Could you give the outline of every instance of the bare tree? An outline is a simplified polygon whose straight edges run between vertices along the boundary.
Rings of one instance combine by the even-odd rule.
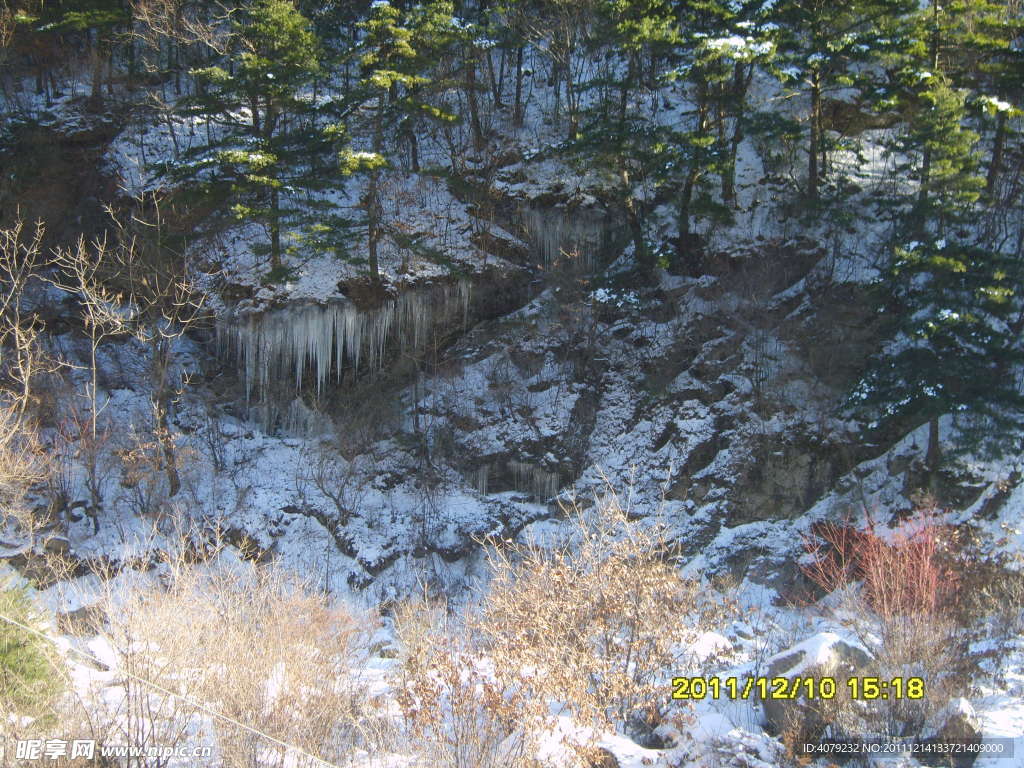
[[[45,463],[37,442],[35,425],[29,407],[33,400],[31,387],[34,378],[44,367],[44,359],[37,343],[40,326],[38,318],[24,310],[24,297],[27,286],[35,277],[40,260],[41,244],[44,232],[41,223],[27,239],[20,219],[9,229],[0,231],[0,508],[4,509],[0,522],[16,524],[34,542],[37,531],[46,522],[29,513],[24,504],[24,497],[30,487],[45,478]]]
[[[122,243],[116,255],[121,277],[127,288],[127,303],[132,309],[129,326],[133,335],[150,349],[151,398],[154,420],[154,435],[162,448],[171,497],[175,496],[181,488],[168,416],[175,397],[187,381],[172,382],[173,350],[176,342],[190,330],[207,319],[202,295],[196,287],[185,259],[167,245],[166,227],[161,208],[162,200],[158,194],[151,193],[136,201],[136,208],[129,218],[119,218],[112,209],[108,210],[118,229]]]
[[[183,60],[183,52],[187,55],[190,50],[201,54],[205,52],[220,55],[226,52],[228,36],[227,20],[231,10],[219,2],[195,2],[191,0],[131,0],[130,4],[134,23],[133,36],[142,43],[144,49],[156,54],[156,62],[145,61],[144,65],[151,71],[162,71],[161,58],[165,59],[166,69],[174,72],[175,93],[181,94],[181,72],[188,69],[188,63]]]
[[[27,286],[36,276],[41,260],[41,245],[45,230],[41,223],[37,224],[30,238],[26,240],[23,221],[18,220],[11,229],[0,231],[0,283],[4,288],[0,301],[0,346],[5,353],[0,366],[6,385],[5,392],[18,412],[23,414],[31,400],[30,386],[34,378],[43,369],[43,357],[37,341],[41,325],[36,316],[23,310],[23,300]]]
[[[107,239],[96,240],[88,247],[81,238],[75,248],[57,250],[53,262],[58,269],[58,275],[50,278],[54,285],[78,296],[90,344],[90,382],[87,393],[91,406],[91,437],[95,441],[98,435],[97,418],[107,403],[99,404],[97,352],[104,341],[114,336],[133,337],[147,346],[149,353],[154,434],[161,447],[171,498],[181,487],[168,416],[176,394],[180,394],[182,382],[172,382],[173,354],[175,343],[204,317],[202,298],[191,279],[187,263],[166,244],[166,229],[161,210],[161,198],[154,193],[137,200],[135,208],[126,218],[108,207],[118,239],[116,244],[108,245]]]
[[[126,334],[128,329],[123,304],[123,296],[110,288],[105,276],[110,267],[110,254],[105,237],[89,244],[80,236],[75,246],[55,250],[52,263],[58,271],[48,278],[54,286],[74,295],[79,299],[82,321],[89,340],[89,379],[86,396],[90,404],[90,437],[95,442],[99,433],[98,420],[107,403],[100,404],[98,390],[98,355],[101,345],[110,337]]]
[[[586,62],[582,53],[591,32],[591,21],[595,13],[594,4],[588,0],[584,2],[577,0],[555,0],[548,4],[548,14],[523,17],[525,35],[534,43],[537,49],[549,62],[551,70],[551,83],[555,89],[554,113],[553,118],[557,124],[560,120],[560,107],[563,84],[565,105],[569,126],[568,136],[574,138],[578,128],[582,92],[581,81]]]
[[[297,481],[304,486],[311,484],[326,498],[333,504],[337,513],[336,523],[338,527],[344,526],[361,503],[366,493],[364,485],[363,460],[368,461],[367,457],[354,456],[348,459],[342,456],[340,450],[330,443],[318,442],[316,446],[303,453],[303,468]]]

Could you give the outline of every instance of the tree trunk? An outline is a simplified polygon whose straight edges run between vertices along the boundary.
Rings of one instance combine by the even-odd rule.
[[[812,202],[818,200],[819,192],[819,156],[821,140],[820,134],[821,112],[821,104],[820,81],[818,73],[814,72],[811,77],[811,88],[810,95],[811,103],[809,141],[808,178],[807,196]]]
[[[474,148],[478,151],[482,149],[484,145],[483,133],[480,119],[477,95],[476,70],[477,63],[475,51],[471,51],[465,60],[465,84],[470,114],[470,124]]]
[[[732,91],[730,98],[732,105],[732,115],[734,122],[727,161],[723,170],[722,187],[723,200],[728,204],[736,205],[735,180],[735,173],[738,148],[743,140],[742,124],[745,110],[745,98],[753,72],[753,65],[747,66],[737,61],[734,69]]]
[[[551,76],[548,83],[553,87],[554,91],[553,95],[554,99],[553,104],[552,123],[557,126],[561,118],[561,79],[558,65],[553,60],[551,66],[552,67]]]
[[[259,105],[256,98],[250,98],[250,104],[251,120],[253,135],[257,137],[261,136],[262,130],[260,116]]]
[[[634,243],[635,256],[637,263],[644,272],[649,273],[653,272],[654,264],[649,251],[646,246],[643,234],[643,224],[633,192],[629,172],[624,168],[620,168],[620,179],[622,184],[627,220]]]
[[[677,226],[680,234],[687,236],[691,234],[690,217],[690,207],[692,200],[695,183],[698,175],[698,171],[696,167],[691,167],[687,175],[680,198]]]
[[[371,280],[375,283],[380,283],[380,277],[378,255],[378,244],[380,235],[379,228],[379,214],[377,196],[378,181],[379,171],[372,171],[364,200],[367,213],[368,253],[368,264]]]
[[[128,90],[132,91],[136,90],[137,66],[136,47],[134,38],[130,38],[127,43],[128,65],[128,71],[127,86]]]
[[[726,115],[727,109],[726,100],[727,96],[724,84],[719,84],[716,101],[715,116],[716,146],[718,153],[723,157],[727,145],[726,134]],[[727,168],[723,165],[719,170],[723,205],[730,205],[732,198],[732,186]]]
[[[523,68],[524,46],[517,46],[516,59],[515,94],[514,99],[513,121],[514,127],[521,127],[523,119],[523,105],[522,100],[523,76]]]
[[[504,106],[503,98],[504,94],[504,85],[508,69],[508,51],[506,47],[502,47],[499,63],[497,90],[498,97],[495,106],[500,108]]]
[[[996,132],[994,138],[992,155],[986,178],[986,191],[990,196],[994,193],[1003,160],[1006,133],[1007,115],[1007,111],[1001,110],[997,116]]]
[[[93,51],[91,92],[90,101],[94,109],[102,103],[102,76],[104,60],[100,39],[100,32],[96,29],[95,34],[94,48]]]
[[[407,135],[409,145],[410,157],[410,168],[413,173],[420,173],[420,166],[418,148],[418,139],[414,130],[410,130]]]
[[[577,138],[578,132],[578,96],[576,92],[570,65],[567,63],[565,69],[565,95],[566,109],[569,121],[568,132],[568,139],[573,140]]]
[[[154,419],[156,428],[155,433],[161,448],[163,467],[168,480],[169,497],[172,498],[177,495],[181,488],[180,478],[177,466],[175,449],[169,426],[169,411],[170,389],[167,383],[167,378],[170,361],[169,356],[168,342],[162,340],[154,342],[152,361],[155,382],[153,398]]]
[[[106,67],[107,73],[106,80],[107,92],[109,96],[113,96],[114,92],[114,51],[112,45],[108,50],[106,62]]]
[[[680,232],[678,257],[681,261],[687,258],[687,247],[691,239],[690,210],[695,186],[703,170],[703,150],[695,145],[680,200],[677,226]],[[697,137],[705,137],[707,130],[707,94],[706,83],[702,82],[698,86],[697,125]]]
[[[498,110],[502,108],[501,84],[495,70],[492,50],[488,50],[486,54],[488,67],[488,73],[494,107]],[[504,68],[504,62],[502,61],[501,67]],[[504,57],[504,49],[501,56]]]
[[[918,197],[916,205],[919,230],[923,230],[923,226],[924,213],[928,204],[931,160],[932,154],[930,146],[926,145],[922,151],[922,159],[920,183]]]
[[[364,203],[367,214],[368,254],[368,266],[371,279],[374,283],[379,284],[380,280],[378,253],[378,244],[380,237],[379,221],[380,217],[378,194],[379,177],[380,171],[375,169],[371,172],[364,199]],[[373,139],[373,151],[379,155],[383,145],[383,122],[384,96],[379,96],[378,101],[377,119]]]
[[[922,152],[922,162],[920,184],[917,205],[917,224],[919,233],[924,231],[924,215],[928,202],[932,152],[930,145],[926,142]],[[938,72],[939,52],[939,6],[937,0],[932,0],[931,4],[932,16],[932,26],[929,45],[930,46],[929,55],[932,73]]]
[[[941,462],[941,454],[939,420],[937,416],[929,420],[929,432],[928,443],[925,461],[929,477],[929,490],[933,492],[937,490],[938,478],[938,474]]]
[[[279,218],[280,210],[279,191],[277,187],[271,187],[270,197],[271,215],[270,227],[271,229],[271,268],[276,271],[281,265],[281,253],[280,222]]]
[[[628,105],[629,85],[636,78],[636,57],[631,55],[629,61],[627,73],[627,77],[620,82],[619,119],[619,128],[622,133],[625,129],[625,124]]]

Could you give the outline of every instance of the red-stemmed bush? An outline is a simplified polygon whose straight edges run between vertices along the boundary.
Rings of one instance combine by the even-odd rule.
[[[955,566],[955,533],[952,527],[942,522],[938,510],[930,505],[919,509],[896,530],[883,535],[869,514],[864,527],[857,527],[848,522],[817,522],[811,526],[810,534],[804,538],[804,548],[810,557],[803,567],[803,574],[819,588],[829,593],[857,582],[861,584],[861,593],[867,605],[882,619],[911,615],[934,616],[954,611],[960,581]]]

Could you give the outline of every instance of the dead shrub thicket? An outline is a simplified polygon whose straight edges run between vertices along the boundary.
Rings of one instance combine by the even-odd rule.
[[[88,243],[82,236],[73,247],[56,248],[50,264],[57,269],[46,279],[55,287],[76,297],[89,346],[88,377],[85,394],[88,404],[88,431],[81,430],[81,458],[86,467],[92,506],[98,509],[104,503],[97,475],[105,472],[100,466],[108,438],[100,418],[110,401],[109,395],[101,395],[101,377],[104,370],[99,352],[109,341],[133,339],[146,348],[153,441],[157,448],[155,468],[166,476],[167,498],[175,498],[182,486],[177,445],[169,422],[188,379],[177,358],[177,347],[185,334],[208,320],[201,292],[195,287],[187,260],[169,247],[160,194],[151,193],[136,200],[128,218],[122,218],[111,206],[106,209],[112,224],[112,242],[105,236]]]
[[[523,681],[541,697],[561,701],[579,722],[601,726],[651,727],[665,718],[666,690],[672,675],[683,673],[689,662],[686,646],[724,609],[698,581],[681,577],[671,560],[674,551],[661,524],[631,520],[619,497],[610,490],[587,512],[574,503],[567,511],[577,522],[580,541],[554,547],[511,543],[494,548],[490,557],[494,575],[475,629],[487,638],[494,657],[512,668],[531,671]]]
[[[532,696],[516,679],[498,674],[485,649],[465,626],[457,627],[455,621],[449,622],[445,605],[424,599],[403,603],[395,609],[395,624],[402,650],[399,672],[394,682],[408,742],[433,765],[442,768],[532,768],[539,737],[547,723],[547,714],[543,701]]]
[[[155,595],[139,593],[120,611],[114,635],[126,661],[148,672],[154,657],[143,649],[149,644],[164,648],[170,639],[176,646],[166,652],[178,655],[174,676],[194,675],[197,696],[222,713],[327,760],[340,763],[363,739],[358,725],[367,702],[363,688],[351,667],[359,651],[365,625],[345,611],[329,607],[314,591],[278,570],[249,568],[240,574],[219,570],[211,580],[179,569],[168,591]],[[249,766],[259,759],[282,766],[292,757],[285,750],[239,728],[217,720],[215,727],[225,766]]]
[[[160,579],[140,578],[127,586],[123,578],[112,580],[102,603],[104,619],[96,627],[115,655],[114,678],[65,702],[56,716],[64,732],[135,747],[188,747],[216,743],[220,765],[232,768],[255,766],[309,766],[343,764],[359,750],[373,754],[391,747],[389,732],[359,672],[365,661],[369,639],[376,627],[374,618],[329,605],[310,585],[276,565],[222,564],[216,557],[221,545],[213,541],[203,556],[215,558],[196,568],[194,546],[185,547],[184,539],[180,555],[160,568]],[[140,768],[163,768],[168,757],[150,756],[135,761]],[[270,739],[213,715],[211,711],[256,730]]]
[[[311,485],[334,506],[335,520],[339,527],[346,525],[359,507],[367,492],[364,482],[367,468],[372,462],[372,457],[356,455],[346,459],[337,443],[319,440],[303,448],[295,479],[296,488],[299,498],[305,500],[308,496],[308,489]]]
[[[188,501],[199,508],[203,502],[199,490],[201,458],[198,451],[182,441],[179,436],[156,425],[148,424],[139,429],[132,425],[120,441],[122,446],[112,452],[118,460],[121,490],[118,497],[136,516],[150,520],[162,527],[185,507],[184,501],[180,495],[175,499],[166,468],[167,444],[172,445],[175,465],[174,475],[179,489],[188,492]]]
[[[42,226],[37,226],[31,235],[26,235],[22,222],[18,222],[10,229],[0,231],[0,285],[4,286],[0,298],[0,511],[0,525],[13,524],[32,540],[49,521],[39,519],[25,507],[25,495],[32,486],[46,477],[45,460],[39,447],[32,411],[34,378],[43,366],[37,338],[40,330],[39,324],[23,307],[25,290],[34,277],[39,262],[43,230]]]
[[[673,550],[661,525],[631,520],[617,495],[609,491],[588,511],[573,503],[566,511],[576,521],[577,540],[559,544],[499,542],[489,550],[492,576],[479,611],[465,617],[465,631],[474,641],[449,641],[426,628],[442,624],[438,619],[412,621],[404,614],[398,623],[407,656],[403,668],[403,706],[417,736],[447,743],[448,755],[439,765],[461,766],[475,764],[457,757],[462,732],[487,743],[487,754],[504,756],[479,765],[530,765],[538,737],[554,725],[554,713],[567,715],[582,728],[563,745],[583,761],[594,754],[593,736],[606,729],[625,731],[639,738],[648,737],[659,724],[688,716],[686,710],[670,705],[670,678],[694,667],[688,644],[725,609],[699,582],[681,577],[672,561]],[[515,763],[506,753],[514,748]]]

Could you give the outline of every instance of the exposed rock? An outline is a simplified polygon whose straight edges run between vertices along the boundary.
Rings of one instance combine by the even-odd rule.
[[[951,744],[978,745],[982,740],[982,727],[975,711],[969,701],[962,697],[953,700],[938,714],[932,720],[933,725],[927,737],[920,740],[923,745]],[[919,759],[924,765],[948,768],[970,768],[976,762],[977,752],[966,751],[946,753],[940,752],[933,756],[926,752]]]
[[[277,542],[272,542],[269,547],[263,547],[260,542],[246,531],[236,527],[230,527],[223,532],[223,539],[229,544],[237,548],[241,558],[261,565],[270,562],[273,558],[277,548]]]
[[[619,762],[612,752],[602,747],[596,747],[593,751],[588,760],[588,764],[590,768],[619,768]]]
[[[81,607],[71,611],[56,613],[56,619],[58,630],[64,634],[88,637],[96,634],[106,621],[106,614],[102,607],[95,605]]]
[[[51,554],[66,555],[70,552],[70,543],[67,537],[56,535],[48,538],[45,542],[44,547],[45,551]]]
[[[843,640],[835,633],[827,632],[816,635],[773,657],[769,661],[765,675],[771,680],[777,677],[784,677],[790,680],[798,678],[820,680],[824,677],[831,677],[837,680],[861,673],[871,665],[871,658],[864,650]],[[774,733],[794,733],[802,741],[814,741],[820,736],[827,723],[827,719],[821,711],[820,700],[810,699],[801,695],[794,698],[766,698],[761,701],[767,726]]]
[[[803,512],[831,487],[843,468],[843,459],[839,447],[805,439],[793,439],[782,442],[767,436],[762,440],[756,440],[752,449],[755,459],[744,467],[743,479],[735,485],[732,497],[730,524],[734,525],[752,520],[791,518]]]

